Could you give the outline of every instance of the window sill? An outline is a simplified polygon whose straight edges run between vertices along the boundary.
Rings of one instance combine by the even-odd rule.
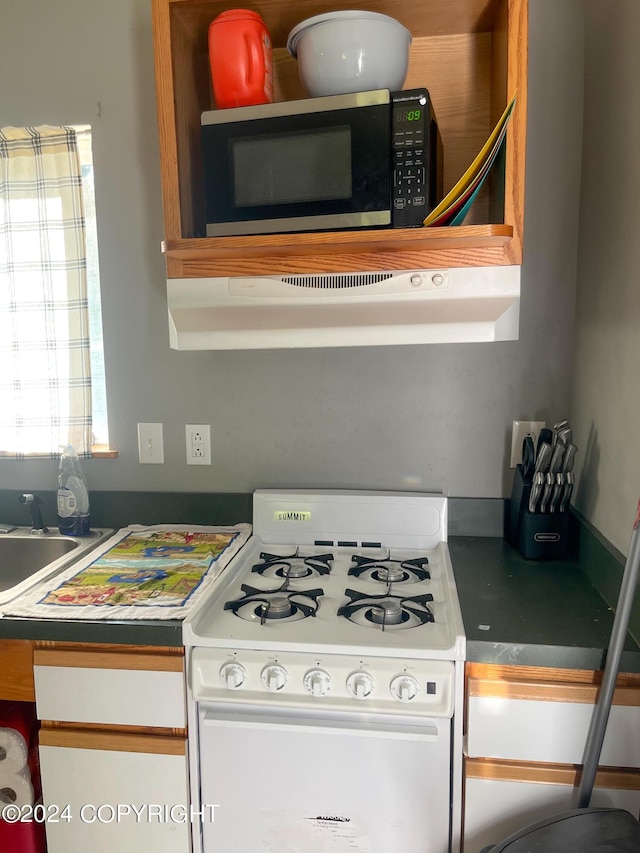
[[[110,448],[106,445],[93,445],[91,450],[92,458],[118,458],[118,451]]]
[[[91,458],[118,458],[119,454],[117,450],[109,448],[107,445],[93,445],[91,449]],[[55,458],[50,454],[44,454],[34,453],[32,454],[24,454],[20,457],[22,460],[41,459],[50,459]],[[0,458],[7,458],[12,460],[16,460],[16,454],[6,451],[0,451]]]

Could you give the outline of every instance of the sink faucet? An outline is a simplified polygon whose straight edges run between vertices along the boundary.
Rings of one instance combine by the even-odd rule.
[[[31,513],[32,523],[31,534],[43,535],[49,532],[43,520],[40,507],[42,503],[41,499],[36,495],[28,493],[24,493],[19,497],[19,501],[24,504],[28,505]]]

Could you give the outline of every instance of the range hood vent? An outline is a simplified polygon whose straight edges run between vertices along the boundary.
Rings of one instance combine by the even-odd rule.
[[[334,274],[168,279],[168,307],[171,348],[183,350],[225,350],[506,341],[518,339],[519,320],[520,266],[486,267]]]
[[[279,277],[281,281],[300,287],[309,287],[323,289],[338,289],[364,286],[388,280],[395,275],[390,272],[385,273],[343,274],[337,275],[329,274],[311,275],[313,276],[303,275],[283,276]]]

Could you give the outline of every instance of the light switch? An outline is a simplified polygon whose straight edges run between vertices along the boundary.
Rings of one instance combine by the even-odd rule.
[[[163,427],[162,423],[137,423],[138,433],[139,462],[145,464],[164,464],[163,438]]]

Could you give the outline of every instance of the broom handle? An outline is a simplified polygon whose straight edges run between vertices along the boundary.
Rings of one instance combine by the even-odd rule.
[[[621,654],[624,647],[631,610],[633,604],[640,566],[640,500],[632,532],[630,545],[619,594],[609,646],[606,658],[601,688],[590,726],[585,749],[583,770],[578,792],[578,808],[586,808],[589,804],[606,729],[618,672]]]

